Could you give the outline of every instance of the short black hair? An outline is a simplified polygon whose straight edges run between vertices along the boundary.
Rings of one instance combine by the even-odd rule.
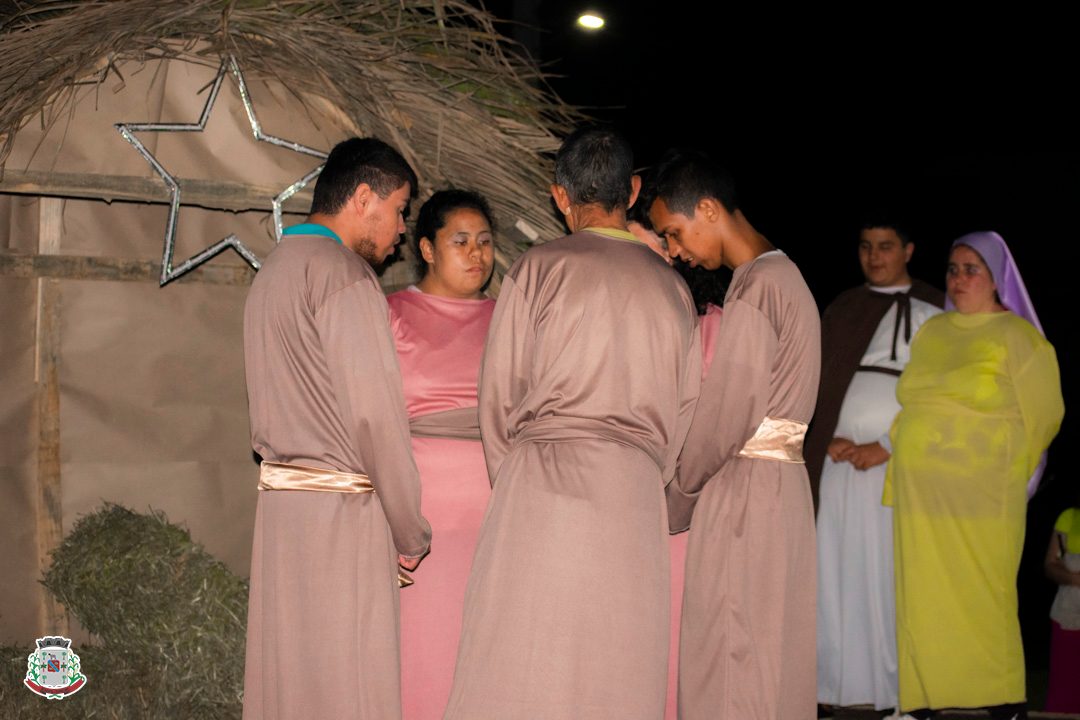
[[[697,204],[704,198],[714,198],[731,214],[738,208],[734,181],[730,173],[702,152],[692,150],[674,149],[667,152],[655,169],[654,200],[662,198],[670,210],[690,217],[694,215]]]
[[[565,188],[572,203],[579,205],[598,204],[607,212],[627,208],[632,191],[633,153],[630,144],[622,134],[612,128],[595,125],[589,125],[577,129],[566,138],[556,155],[555,172],[555,183]]]
[[[412,245],[415,255],[415,265],[419,279],[427,274],[428,266],[420,251],[419,245],[421,238],[427,238],[434,244],[438,230],[445,226],[448,216],[453,212],[460,209],[472,209],[482,214],[494,232],[495,225],[489,205],[484,197],[473,191],[458,189],[449,189],[436,192],[422,205],[418,213]]]
[[[354,137],[339,143],[332,149],[316,182],[311,209],[312,214],[334,215],[341,211],[358,186],[365,183],[380,197],[384,199],[406,183],[410,184],[410,196],[415,197],[417,190],[417,176],[403,156],[388,144],[375,138],[360,138]]]
[[[877,229],[892,229],[900,239],[904,247],[911,243],[911,237],[905,223],[892,212],[880,210],[873,210],[863,212],[859,229],[859,236],[864,230]]]

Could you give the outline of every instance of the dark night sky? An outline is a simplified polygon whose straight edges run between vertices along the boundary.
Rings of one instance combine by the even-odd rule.
[[[751,222],[798,261],[821,303],[860,279],[853,251],[858,220],[865,207],[887,204],[905,216],[918,244],[914,270],[928,280],[941,281],[948,243],[963,232],[996,229],[1010,242],[1042,314],[1063,307],[1066,263],[1048,261],[1039,250],[1067,248],[1080,195],[1080,155],[1076,142],[1077,43],[1054,42],[1054,18],[1042,18],[1028,30],[1015,18],[982,18],[980,27],[944,26],[934,17],[759,17],[700,10],[681,12],[682,2],[654,3],[652,12],[627,13],[612,2],[606,29],[590,35],[572,24],[581,5],[570,0],[546,0],[533,10],[541,28],[538,57],[553,76],[550,84],[564,99],[621,128],[633,141],[640,165],[650,164],[671,144],[694,146],[712,153],[735,173],[744,210]],[[874,29],[859,33],[839,29],[839,22],[863,22]],[[1064,327],[1050,329],[1053,341],[1066,343]]]
[[[597,34],[579,31],[573,21],[586,2],[510,0],[487,5],[495,14],[540,26],[536,35],[507,26],[505,30],[527,44],[552,77],[551,86],[565,100],[622,129],[633,142],[639,165],[651,164],[670,145],[698,147],[725,163],[735,176],[743,210],[751,222],[798,263],[821,306],[861,279],[854,253],[859,216],[869,207],[890,207],[905,218],[917,245],[912,273],[942,287],[948,244],[962,233],[996,229],[1010,244],[1061,364],[1067,411],[1066,423],[1051,451],[1050,472],[1030,510],[1028,546],[1020,581],[1032,589],[1027,594],[1029,647],[1040,655],[1049,584],[1039,580],[1049,525],[1078,481],[1058,457],[1077,440],[1071,415],[1079,407],[1072,372],[1079,349],[1071,331],[1072,257],[1080,208],[1080,154],[1076,102],[1080,44],[1064,35],[1073,24],[1059,14],[993,14],[985,4],[960,17],[906,5],[878,6],[854,16],[814,5],[800,11],[724,6],[708,10],[681,2],[653,2],[642,11],[628,3],[588,2],[607,17],[608,26]]]

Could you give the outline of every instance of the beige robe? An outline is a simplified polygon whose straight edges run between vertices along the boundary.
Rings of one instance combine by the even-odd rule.
[[[387,305],[374,272],[362,258],[326,236],[287,236],[269,256],[253,282],[245,309],[245,353],[253,449],[265,460],[369,475],[376,494],[299,491],[259,491],[253,549],[246,658],[244,719],[285,720],[301,717],[373,719],[400,718],[397,555],[419,556],[429,545],[430,528],[420,513],[419,477],[411,453],[409,429],[395,349],[389,328]]]
[[[700,383],[701,354],[693,303],[684,282],[645,245],[581,231],[528,251],[505,276],[486,346],[479,391],[481,431],[493,489],[467,589],[463,632],[447,718],[464,720],[657,719],[663,716],[667,674],[669,595],[668,527],[662,488],[673,475]]]
[[[819,319],[815,303],[796,266],[781,252],[770,252],[736,269],[726,296],[713,363],[701,393],[676,480],[667,487],[673,529],[690,526],[680,641],[679,711],[681,720],[802,720],[816,717],[815,624],[816,559],[812,502],[804,464],[736,456],[765,417],[808,422],[812,414],[818,386],[820,355]]]

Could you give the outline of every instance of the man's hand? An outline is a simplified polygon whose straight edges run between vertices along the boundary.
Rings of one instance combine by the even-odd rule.
[[[847,454],[846,460],[852,464],[857,470],[865,470],[886,463],[890,457],[890,453],[878,442],[865,443],[867,444],[853,445]]]
[[[840,437],[834,437],[830,442],[827,448],[827,453],[830,459],[834,462],[842,462],[847,461],[847,455],[854,446],[854,443],[848,439]]]
[[[865,470],[885,463],[890,459],[890,454],[880,443],[876,442],[857,444],[848,439],[840,437],[834,437],[830,442],[827,449],[828,456],[835,462],[850,462],[857,470]]]

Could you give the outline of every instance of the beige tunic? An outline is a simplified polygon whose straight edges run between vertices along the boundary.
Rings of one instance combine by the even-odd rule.
[[[479,393],[481,430],[493,489],[466,594],[463,632],[447,718],[466,720],[660,719],[664,711],[668,654],[669,556],[663,486],[672,477],[700,383],[701,355],[693,302],[683,281],[646,246],[585,231],[531,249],[505,276],[486,346]]]
[[[261,491],[258,500],[252,562],[246,661],[244,717],[251,720],[306,718],[400,718],[397,554],[417,556],[429,546],[430,528],[420,513],[419,477],[411,455],[409,430],[396,355],[389,328],[387,306],[375,274],[364,260],[328,237],[288,235],[268,257],[252,284],[245,310],[245,353],[253,449],[266,460],[370,475],[376,494],[295,491]]]
[[[713,364],[705,381],[680,464],[679,476],[667,489],[673,529],[690,525],[680,644],[679,708],[681,720],[802,720],[816,717],[815,616],[816,560],[812,503],[805,465],[771,460],[735,457],[765,417],[808,422],[813,412],[819,376],[820,346],[819,319],[815,303],[796,266],[782,253],[772,251],[736,269],[725,300]]]

